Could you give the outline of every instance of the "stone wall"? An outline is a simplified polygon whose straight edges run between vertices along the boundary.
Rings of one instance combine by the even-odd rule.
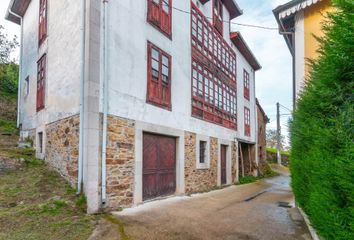
[[[109,115],[108,118],[107,155],[106,163],[107,169],[107,199],[108,197],[107,207],[111,209],[116,209],[120,207],[129,207],[133,205],[134,178],[135,168],[134,148],[135,136],[135,125],[134,121],[121,118]]]
[[[69,117],[47,125],[46,128],[46,156],[45,158],[50,167],[54,168],[56,170],[74,187],[77,182],[78,173],[79,137],[79,127],[80,119],[78,114],[73,116]]]
[[[234,142],[231,147],[232,147],[231,150],[231,157],[232,165],[231,163],[232,169],[232,175],[231,173],[232,179],[232,183],[236,183],[238,180],[237,178],[236,180],[237,170],[237,144]]]
[[[196,138],[196,133],[185,132],[185,187],[186,193],[190,193],[208,191],[217,186],[217,169],[218,147],[218,140],[214,138],[210,138],[210,168],[206,169],[196,169],[196,153],[197,149]]]

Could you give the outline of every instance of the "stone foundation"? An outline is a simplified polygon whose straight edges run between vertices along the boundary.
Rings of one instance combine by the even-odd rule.
[[[134,121],[110,115],[108,116],[107,154],[106,164],[107,170],[107,207],[111,209],[116,209],[120,207],[129,207],[133,205],[134,180],[135,172],[135,149],[134,145],[135,139],[135,125]]]
[[[206,169],[196,169],[196,153],[197,149],[196,138],[196,133],[185,132],[185,189],[186,193],[202,192],[210,190],[217,186],[217,170],[218,148],[218,140],[215,138],[210,138],[210,168]]]
[[[79,140],[79,130],[80,120],[79,115],[74,115],[76,116],[69,117],[47,125],[46,128],[46,156],[45,158],[50,167],[54,168],[56,170],[73,186],[77,183],[78,171]]]
[[[231,157],[232,165],[231,163],[232,168],[231,170],[232,172],[231,171],[232,180],[231,178],[232,183],[237,183],[238,181],[238,179],[236,179],[237,175],[237,146],[235,142],[234,142],[231,147],[232,147],[231,150]]]

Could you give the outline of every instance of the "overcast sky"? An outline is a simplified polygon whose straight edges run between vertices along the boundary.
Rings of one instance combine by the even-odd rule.
[[[268,128],[276,129],[276,102],[280,102],[283,105],[291,109],[292,103],[292,72],[291,55],[282,36],[278,35],[278,31],[270,30],[265,30],[254,28],[233,25],[233,31],[240,31],[247,43],[262,66],[262,69],[256,73],[256,93],[259,100],[265,111],[271,120]],[[276,21],[271,10],[277,6],[287,2],[290,0],[236,0],[243,12],[243,15],[235,19],[234,22],[266,26],[267,27],[277,27]],[[10,0],[0,0],[0,24],[4,26],[6,33],[10,36],[19,35],[20,30],[19,26],[5,20],[4,17]],[[282,122],[283,132],[286,133],[287,116],[282,116]],[[285,109],[281,109],[283,114],[289,113]]]

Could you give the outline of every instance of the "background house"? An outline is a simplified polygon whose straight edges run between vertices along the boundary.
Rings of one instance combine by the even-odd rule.
[[[318,55],[317,51],[319,46],[315,36],[319,37],[324,36],[321,27],[321,22],[326,21],[326,13],[333,11],[330,0],[293,0],[274,9],[273,12],[278,23],[280,31],[284,38],[294,59],[293,68],[293,79],[294,103],[304,86],[307,77],[310,71],[310,67],[307,60],[314,60]]]
[[[256,169],[258,163],[257,142],[257,125],[255,87],[255,72],[261,68],[256,59],[239,33],[230,33],[230,21],[243,13],[234,0],[194,1],[174,1],[170,0],[110,1],[86,0],[78,1],[30,0],[15,0],[10,3],[7,19],[21,24],[22,31],[19,109],[19,122],[22,137],[33,137],[38,157],[44,159],[74,186],[80,187],[86,193],[89,212],[95,212],[102,207],[112,208],[127,207],[163,196],[174,195],[210,190],[217,186],[228,185],[238,181],[238,147],[241,143],[247,146],[250,161]]]

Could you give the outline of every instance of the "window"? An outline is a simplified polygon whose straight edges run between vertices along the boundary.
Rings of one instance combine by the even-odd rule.
[[[249,130],[251,130],[250,127],[250,109],[246,107],[244,109],[244,118],[245,132],[245,136],[250,136],[251,131]]]
[[[171,57],[163,51],[157,47],[150,43],[148,43],[148,66],[147,101],[155,105],[166,108],[170,110],[171,108]]]
[[[38,139],[39,149],[38,147],[39,153],[43,153],[43,132],[39,132],[38,135]]]
[[[222,35],[223,35],[223,8],[222,1],[220,0],[213,0],[214,2],[213,12],[213,16],[214,26],[217,31]]]
[[[172,0],[148,0],[148,22],[149,22],[160,30],[165,34],[170,37],[171,37],[172,31]]]
[[[40,0],[39,17],[39,33],[38,37],[39,41],[39,45],[44,41],[47,35],[47,0]]]
[[[205,164],[206,162],[206,150],[207,142],[205,141],[200,141],[199,146],[199,163],[201,164]]]
[[[193,55],[198,55],[198,58],[205,58],[201,61],[208,63],[213,63],[213,65],[221,70],[225,76],[235,83],[232,84],[236,85],[236,55],[234,51],[224,39],[220,34],[216,33],[209,21],[199,10],[192,2],[191,4],[192,8],[191,9],[191,35],[192,43]]]
[[[45,105],[45,89],[46,69],[46,55],[43,55],[37,63],[37,90],[36,107],[37,111],[39,111],[43,109]]]
[[[196,142],[197,144],[195,154],[196,152],[196,168],[199,169],[206,169],[210,168],[210,154],[209,145],[210,137],[202,135],[197,134],[196,137]]]
[[[244,77],[243,75],[244,79],[244,96],[248,101],[250,98],[250,83],[249,74],[245,69],[244,71]]]
[[[193,58],[192,67],[192,115],[207,121],[219,124],[228,128],[235,129],[237,128],[237,113],[236,88],[229,85],[222,81],[217,74],[213,74],[204,66]]]
[[[29,76],[27,76],[25,80],[25,88],[24,89],[25,93],[25,97],[27,97],[29,94],[29,86],[30,88],[29,83],[30,85],[29,80]]]

